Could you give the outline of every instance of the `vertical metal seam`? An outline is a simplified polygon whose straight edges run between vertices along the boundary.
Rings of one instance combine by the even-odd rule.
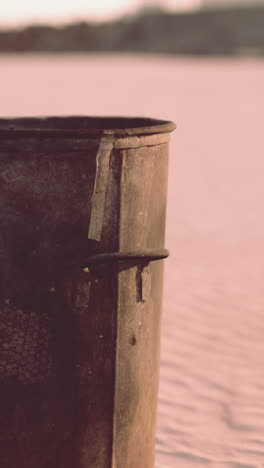
[[[113,425],[112,452],[112,468],[122,468],[117,465],[116,450],[116,410],[117,406],[116,401],[117,397],[116,392],[117,392],[118,374],[119,376],[118,368],[118,364],[119,352],[118,348],[119,336],[119,325],[120,305],[119,294],[120,296],[119,279],[119,266],[117,263],[116,268],[117,292],[116,321],[115,322],[116,327],[115,348],[115,360],[114,383],[114,390],[113,419]],[[122,243],[122,228],[121,230],[122,223],[123,203],[124,183],[125,171],[126,155],[126,151],[121,151],[121,161],[119,179],[119,207],[118,236],[118,250],[120,250]]]

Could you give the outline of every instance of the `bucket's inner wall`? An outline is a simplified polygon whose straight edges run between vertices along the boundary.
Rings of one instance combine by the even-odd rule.
[[[40,130],[54,130],[69,131],[71,130],[92,132],[94,130],[114,130],[135,129],[149,127],[166,126],[171,122],[147,118],[112,117],[82,117],[77,116],[71,117],[29,117],[0,119],[0,130],[25,130],[29,131]]]

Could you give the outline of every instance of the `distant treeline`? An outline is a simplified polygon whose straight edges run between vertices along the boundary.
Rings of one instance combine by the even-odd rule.
[[[237,8],[222,10],[202,10],[191,13],[172,14],[162,11],[145,10],[139,14],[124,18],[117,21],[99,24],[84,22],[55,27],[44,25],[34,25],[18,30],[0,30],[0,53],[53,52],[140,52],[199,55],[264,55],[264,7],[251,7],[247,8]]]

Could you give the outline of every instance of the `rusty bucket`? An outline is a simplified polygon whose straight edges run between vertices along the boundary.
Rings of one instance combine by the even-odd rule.
[[[167,165],[169,134],[175,127],[173,123],[143,118],[52,117],[38,118],[0,119],[0,406],[0,468],[154,468],[155,423],[159,370],[160,319],[163,265],[162,259],[169,255],[164,248],[164,235],[167,183]]]

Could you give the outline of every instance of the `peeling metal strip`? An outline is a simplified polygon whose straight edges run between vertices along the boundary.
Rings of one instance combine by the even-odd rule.
[[[151,296],[151,272],[149,266],[145,266],[142,270],[141,273],[141,302],[148,302]]]
[[[88,230],[88,239],[100,241],[103,225],[104,218],[105,200],[108,182],[109,171],[110,161],[110,157],[114,144],[114,137],[109,136],[105,136],[101,140],[96,158],[96,171],[95,184],[93,193],[92,198],[92,205],[89,229]]]

